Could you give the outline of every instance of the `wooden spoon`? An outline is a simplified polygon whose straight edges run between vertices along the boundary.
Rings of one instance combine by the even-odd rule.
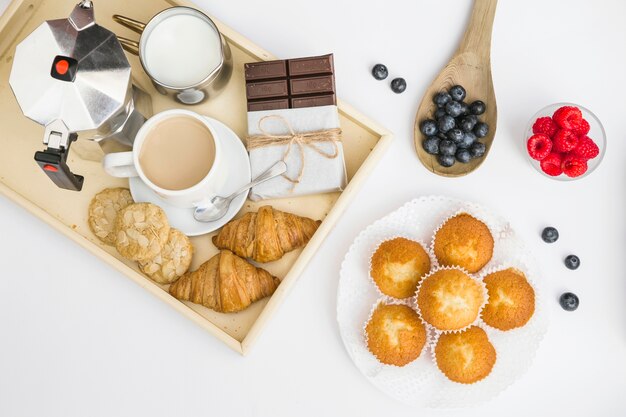
[[[416,115],[414,131],[414,141],[419,159],[426,168],[439,175],[449,177],[456,177],[465,175],[473,171],[480,166],[491,148],[497,125],[497,108],[491,72],[490,54],[492,30],[497,0],[475,0],[469,24],[459,47],[450,61],[432,83],[423,98]],[[478,118],[489,125],[488,135],[479,140],[487,145],[484,157],[473,159],[468,163],[464,164],[457,161],[452,167],[447,168],[438,164],[436,156],[426,153],[421,145],[424,137],[419,128],[420,122],[426,119],[434,119],[434,113],[437,108],[432,99],[436,93],[446,90],[457,84],[463,86],[467,92],[467,96],[465,100],[468,104],[475,100],[482,100],[486,105],[486,112]]]

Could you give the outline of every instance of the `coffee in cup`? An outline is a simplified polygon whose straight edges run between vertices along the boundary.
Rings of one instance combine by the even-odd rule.
[[[208,119],[191,111],[180,109],[173,109],[156,114],[141,127],[135,139],[132,152],[108,153],[103,160],[103,167],[108,174],[117,177],[138,177],[164,201],[177,207],[190,208],[200,206],[207,199],[219,194],[227,176],[228,164],[222,162],[221,141]]]

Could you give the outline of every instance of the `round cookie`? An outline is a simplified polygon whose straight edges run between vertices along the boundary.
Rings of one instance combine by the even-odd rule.
[[[443,331],[459,330],[473,323],[478,317],[481,308],[485,300],[484,288],[464,272],[458,269],[440,269],[422,280],[416,299],[422,318],[434,327]]]
[[[390,365],[403,366],[413,361],[420,356],[427,339],[426,329],[416,312],[406,305],[379,304],[374,311],[366,326],[365,331],[368,349],[381,363]]]
[[[168,239],[160,253],[150,260],[139,263],[140,269],[154,281],[161,284],[169,284],[175,281],[189,269],[192,260],[193,252],[193,247],[188,237],[177,229],[170,228]]]
[[[473,326],[462,332],[442,334],[437,342],[435,349],[435,354],[437,366],[444,374],[449,379],[455,382],[466,384],[470,384],[483,379],[488,376],[491,372],[496,360],[496,352],[487,335],[484,330],[479,327]]]
[[[370,275],[377,286],[383,294],[393,297],[403,299],[414,295],[419,281],[424,276],[430,271],[431,262],[427,252],[418,242],[399,237],[383,242],[375,251],[371,259]]]
[[[119,212],[133,202],[133,200],[129,190],[125,188],[107,188],[96,194],[91,201],[88,210],[88,224],[91,231],[98,239],[107,244],[114,245],[116,240],[116,235],[114,229],[117,216]]]
[[[117,218],[115,227],[116,239],[116,247],[119,253],[125,258],[136,261],[147,261],[153,258],[160,253],[167,240],[169,235],[170,227],[166,216],[163,210],[159,207],[150,203],[138,203],[129,205],[120,212]]]
[[[483,321],[487,324],[493,327],[504,331],[523,326],[528,322],[534,313],[535,307],[535,295],[534,290],[522,272],[514,268],[510,268],[505,270],[494,272],[487,275],[483,280],[486,285],[488,292],[488,302],[482,312]]]
[[[435,236],[433,248],[434,253],[440,265],[447,266],[459,266],[471,273],[475,273],[485,266],[493,256],[494,240],[488,228],[484,223],[468,214],[462,213],[446,221],[442,227],[438,230]]]

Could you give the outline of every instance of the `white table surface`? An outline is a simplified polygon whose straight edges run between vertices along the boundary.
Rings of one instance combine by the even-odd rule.
[[[453,53],[469,15],[470,0],[357,2],[332,0],[294,1],[197,0],[200,6],[281,58],[334,52],[339,96],[396,133],[395,141],[309,266],[248,357],[242,357],[159,300],[4,197],[0,197],[0,416],[288,416],[347,415],[444,416],[527,415],[626,416],[626,269],[622,258],[625,248],[626,73],[626,1],[500,1],[496,15],[492,49],[493,72],[499,112],[497,137],[489,157],[478,171],[461,179],[445,179],[428,173],[415,157],[412,134],[414,115],[425,89]],[[337,281],[341,260],[355,236],[366,226],[417,195],[443,194],[484,203],[508,218],[537,256],[549,288],[551,325],[530,372],[494,400],[479,407],[460,411],[415,410],[394,401],[372,387],[352,364],[340,340],[335,317]],[[551,181],[534,172],[525,158],[522,137],[528,118],[543,105],[567,100],[587,106],[601,118],[608,134],[608,152],[602,164],[592,176],[571,184]],[[375,81],[370,74],[372,64],[385,62],[392,77],[404,76],[409,86],[403,95],[392,94],[387,83]],[[576,312],[564,312],[556,300],[565,289],[578,293],[582,304]],[[545,225],[556,225],[562,236],[554,246],[543,243],[538,234]],[[562,258],[571,252],[580,256],[583,265],[574,273],[563,266]],[[0,10],[5,8],[9,0],[0,0]],[[70,11],[59,10],[59,18]]]

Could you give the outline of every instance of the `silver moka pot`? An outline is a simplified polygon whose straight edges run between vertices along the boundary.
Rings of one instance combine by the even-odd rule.
[[[43,142],[47,149],[35,153],[35,161],[54,183],[61,188],[80,191],[82,187],[84,178],[71,172],[66,163],[70,145],[80,136],[97,143],[104,154],[130,149],[137,131],[152,113],[151,99],[147,94],[132,84],[131,67],[115,34],[95,23],[93,3],[87,0],[83,0],[74,9],[68,19],[49,20],[43,23],[17,46],[9,82],[24,115],[45,127]]]

